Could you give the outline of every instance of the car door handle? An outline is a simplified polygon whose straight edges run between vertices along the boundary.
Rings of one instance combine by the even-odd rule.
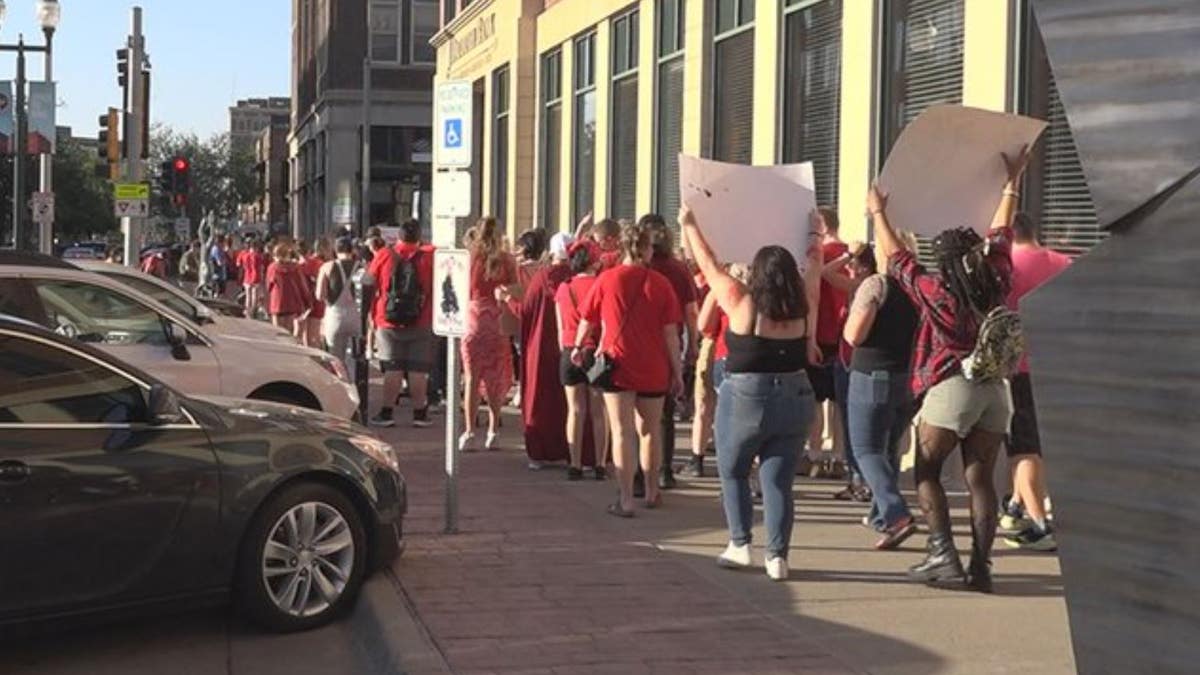
[[[28,479],[31,474],[31,468],[21,461],[6,461],[0,462],[0,483],[19,483]]]

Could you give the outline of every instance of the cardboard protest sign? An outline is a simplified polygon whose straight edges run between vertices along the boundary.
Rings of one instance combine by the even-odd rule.
[[[1007,175],[1001,152],[1015,156],[1024,145],[1033,145],[1046,126],[1046,122],[1032,118],[955,105],[939,105],[928,108],[906,127],[890,152],[878,181],[881,190],[888,195],[887,213],[892,226],[920,235],[933,236],[950,227],[970,227],[982,233],[987,230],[1000,200]]]
[[[679,161],[681,202],[692,209],[697,222],[719,261],[731,263],[749,263],[760,248],[770,244],[780,245],[791,251],[801,266],[805,265],[811,214],[816,207],[812,163],[770,166],[751,166],[713,161],[680,154]]]

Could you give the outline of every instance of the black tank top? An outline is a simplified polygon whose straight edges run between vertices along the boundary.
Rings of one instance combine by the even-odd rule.
[[[887,371],[903,373],[909,371],[914,338],[919,318],[915,308],[897,280],[886,275],[887,290],[884,302],[878,310],[872,327],[863,343],[854,349],[850,369],[860,372]]]
[[[806,337],[780,339],[764,337],[756,335],[739,335],[730,330],[725,334],[728,351],[725,368],[727,373],[787,373],[799,371],[806,366]]]

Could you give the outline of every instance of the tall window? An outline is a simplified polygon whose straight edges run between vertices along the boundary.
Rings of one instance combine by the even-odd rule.
[[[508,146],[510,79],[507,64],[495,71],[492,76],[493,104],[492,160],[491,210],[494,216],[502,220],[506,219],[508,188]]]
[[[956,104],[962,102],[963,62],[963,0],[890,0],[885,4],[884,70],[881,145],[877,163],[881,166],[904,127],[928,107],[937,104]],[[918,236],[918,254],[924,262],[931,259],[930,239]]]
[[[438,2],[434,0],[371,0],[371,58],[375,61],[390,63],[415,64],[433,64],[436,54],[428,42],[438,30]]]
[[[409,30],[411,50],[409,54],[409,62],[415,64],[433,64],[436,59],[436,52],[429,42],[439,29],[438,17],[439,5],[437,0],[412,0],[410,13]]]
[[[561,91],[562,80],[561,57],[561,49],[556,49],[543,55],[541,67],[541,85],[543,112],[542,117],[541,152],[541,202],[540,223],[544,228],[558,230],[560,195],[560,147],[562,130]]]
[[[842,33],[842,0],[822,0],[816,3],[792,0],[785,16],[785,66],[783,92],[783,160],[788,163],[813,161],[818,204],[833,205],[837,200],[839,136],[840,122],[840,84]]]
[[[658,0],[657,50],[656,133],[656,164],[654,208],[657,213],[664,214],[669,222],[674,222],[672,216],[679,209],[678,156],[682,148],[683,89],[684,85],[684,28],[685,0]]]
[[[1071,255],[1080,255],[1107,238],[1107,231],[1101,229],[1087,182],[1038,27],[1032,13],[1026,4],[1024,8],[1028,32],[1022,52],[1024,74],[1020,108],[1024,114],[1047,120],[1048,124],[1031,160],[1025,181],[1023,209],[1040,225],[1040,238],[1045,245]]]
[[[596,109],[595,72],[595,32],[576,38],[574,45],[574,94],[573,191],[573,216],[575,223],[594,208]]]
[[[716,27],[713,42],[713,79],[714,101],[712,158],[723,161],[750,164],[752,154],[754,43],[754,12],[755,0],[715,0]]]
[[[383,62],[398,62],[401,51],[400,47],[401,25],[401,9],[399,0],[372,0],[371,7],[371,60]]]
[[[936,104],[956,104],[962,102],[963,62],[963,0],[890,0],[886,5],[885,61],[883,151],[880,156],[880,164],[905,126],[927,108]]]
[[[611,129],[610,191],[611,195],[609,215],[615,218],[635,219],[636,215],[638,100],[638,85],[639,15],[636,10],[612,20],[612,95],[610,121]]]

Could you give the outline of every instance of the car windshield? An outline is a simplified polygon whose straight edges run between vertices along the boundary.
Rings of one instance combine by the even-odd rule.
[[[102,287],[75,281],[42,279],[35,281],[37,294],[42,302],[49,327],[62,335],[83,341],[118,345],[141,344],[167,344],[161,318],[157,313],[124,295]]]
[[[178,313],[202,323],[211,320],[206,311],[202,313],[198,307],[190,302],[186,297],[176,293],[170,289],[139,277],[116,273],[102,272],[105,276],[124,284],[152,298]]]

